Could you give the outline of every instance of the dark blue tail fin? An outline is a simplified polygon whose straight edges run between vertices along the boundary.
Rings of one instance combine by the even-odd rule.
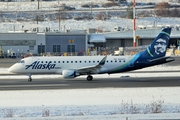
[[[159,34],[147,48],[146,50],[142,52],[140,58],[153,59],[162,57],[166,55],[166,51],[169,43],[170,38],[171,28],[164,28]]]

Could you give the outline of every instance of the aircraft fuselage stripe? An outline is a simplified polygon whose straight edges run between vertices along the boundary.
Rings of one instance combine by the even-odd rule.
[[[153,57],[154,57],[153,54],[152,55],[149,49],[149,47],[147,47],[147,50],[150,56]]]
[[[169,36],[171,35],[167,33],[162,31],[162,32],[160,33],[165,34]]]

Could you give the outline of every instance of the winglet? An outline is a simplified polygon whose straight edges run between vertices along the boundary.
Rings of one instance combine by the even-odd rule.
[[[107,57],[106,55],[99,63],[99,65],[104,65]]]

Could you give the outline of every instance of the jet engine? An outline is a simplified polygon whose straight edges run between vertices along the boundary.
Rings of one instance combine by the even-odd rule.
[[[81,75],[74,70],[63,70],[62,73],[63,78],[73,78],[78,76]]]

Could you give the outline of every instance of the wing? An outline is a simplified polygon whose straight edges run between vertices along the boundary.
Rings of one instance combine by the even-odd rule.
[[[98,72],[105,63],[107,56],[106,56],[96,65],[84,67],[77,69],[76,68],[77,72],[79,72],[81,74],[86,74],[91,73],[91,74],[95,73],[99,73]]]

